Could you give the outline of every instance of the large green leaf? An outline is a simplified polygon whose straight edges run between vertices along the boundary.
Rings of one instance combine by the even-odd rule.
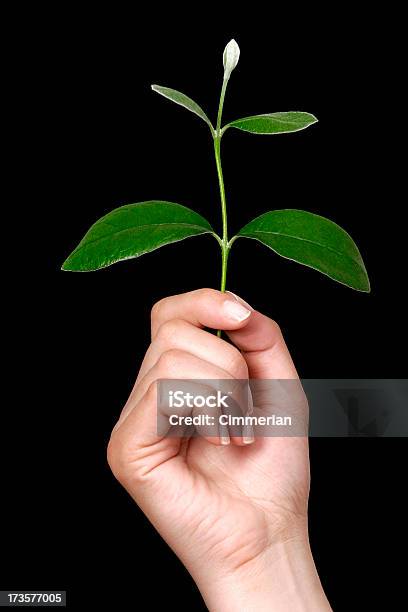
[[[180,105],[202,118],[210,127],[212,131],[213,129],[211,122],[201,107],[195,102],[190,98],[184,94],[176,90],[170,88],[164,87],[157,85],[151,85],[152,90],[160,94],[170,100]]]
[[[62,269],[73,271],[90,271],[105,267],[122,260],[134,258],[154,250],[164,245],[182,240],[188,237],[208,233],[215,235],[209,223],[202,216],[190,209],[178,204],[162,201],[147,201],[123,206],[112,211],[97,221],[89,230],[76,248],[63,264]]]
[[[252,238],[260,241],[280,255],[320,271],[335,280],[359,291],[370,292],[370,286],[368,276],[360,252],[348,233],[332,221],[318,215],[303,211],[302,210],[278,210],[265,213],[250,222],[240,230],[237,237],[243,237]]]
[[[224,128],[233,127],[248,132],[260,134],[277,134],[302,130],[318,121],[314,115],[304,112],[294,112],[280,112],[248,117],[236,120],[226,125]]]

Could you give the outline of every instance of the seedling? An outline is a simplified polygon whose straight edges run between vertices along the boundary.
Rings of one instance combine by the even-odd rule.
[[[221,161],[221,141],[228,129],[235,129],[256,134],[273,135],[300,131],[317,122],[315,115],[304,112],[279,112],[242,118],[221,126],[224,101],[227,87],[231,74],[238,62],[240,51],[236,41],[230,40],[223,53],[224,75],[215,128],[200,106],[181,92],[157,85],[151,85],[154,91],[194,113],[207,123],[213,140],[221,203],[222,225],[222,237],[215,232],[208,221],[196,212],[182,205],[165,201],[148,201],[122,206],[112,211],[97,221],[89,230],[76,248],[63,264],[62,269],[74,271],[90,271],[106,267],[119,261],[137,257],[171,243],[202,234],[211,234],[220,245],[222,257],[220,290],[224,292],[226,287],[228,257],[233,245],[238,238],[250,238],[260,241],[279,255],[315,269],[335,280],[354,289],[365,292],[370,292],[369,279],[359,250],[347,232],[330,220],[309,212],[292,209],[268,211],[248,223],[231,239],[228,234],[226,196]]]

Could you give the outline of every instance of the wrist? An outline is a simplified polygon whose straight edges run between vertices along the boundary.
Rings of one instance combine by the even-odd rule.
[[[205,580],[197,580],[198,586],[209,610],[213,612],[252,612],[272,611],[277,612],[291,610],[291,612],[310,612],[330,611],[331,609],[323,590],[314,562],[306,533],[275,542],[260,555],[241,566],[227,572],[219,571],[216,576],[207,576]]]

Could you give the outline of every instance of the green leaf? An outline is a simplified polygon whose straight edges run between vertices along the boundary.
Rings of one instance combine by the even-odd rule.
[[[89,230],[76,248],[63,264],[62,269],[73,271],[89,271],[106,267],[118,261],[137,257],[170,243],[177,242],[191,236],[210,233],[217,237],[207,220],[193,210],[178,204],[162,201],[147,201],[123,206],[112,211],[97,221]]]
[[[254,219],[241,229],[236,237],[246,237],[258,240],[282,256],[320,271],[335,280],[359,291],[370,292],[370,286],[368,276],[360,252],[350,236],[343,229],[333,222],[321,216],[304,211],[287,209],[268,212]]]
[[[302,130],[318,121],[314,115],[304,112],[297,112],[280,112],[254,116],[236,120],[226,125],[223,129],[225,130],[229,127],[233,127],[243,131],[260,134],[277,134]]]
[[[201,118],[209,125],[213,132],[213,127],[209,119],[201,107],[195,102],[190,98],[184,94],[176,90],[170,88],[164,87],[157,85],[151,85],[152,90],[160,94],[170,100],[180,105],[199,116]]]

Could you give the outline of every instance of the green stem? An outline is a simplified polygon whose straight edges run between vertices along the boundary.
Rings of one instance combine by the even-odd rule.
[[[221,91],[217,118],[216,129],[216,136],[220,138],[221,136],[221,122],[224,102],[226,89],[228,84],[228,79],[224,79]]]
[[[227,258],[227,251],[229,250],[228,239],[228,226],[227,215],[226,198],[221,161],[220,142],[220,137],[216,137],[214,140],[214,147],[217,170],[219,185],[221,201],[222,224],[223,228],[222,235],[222,246],[223,262],[221,291],[225,291],[225,280],[226,272],[224,269],[224,263],[226,266]]]
[[[222,259],[221,284],[220,288],[221,292],[225,292],[226,288],[227,269],[228,257],[230,247],[228,241],[227,211],[225,190],[221,160],[221,124],[223,108],[228,79],[224,79],[221,92],[217,118],[216,128],[214,138],[214,148],[220,194],[221,201],[222,223],[223,227],[221,247],[222,251]],[[221,330],[218,330],[217,335],[221,338]]]

